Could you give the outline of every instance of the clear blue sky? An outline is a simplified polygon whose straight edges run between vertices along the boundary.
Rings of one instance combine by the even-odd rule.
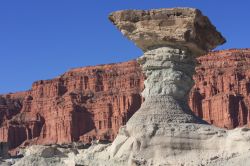
[[[196,7],[203,11],[217,27],[220,32],[226,37],[227,43],[218,49],[237,48],[245,48],[249,47],[250,31],[250,0],[146,0],[46,0],[0,0],[0,93],[12,92],[25,90],[30,88],[33,81],[52,78],[64,73],[71,68],[92,65],[125,61],[139,57],[142,53],[133,43],[124,38],[116,28],[111,24],[107,18],[109,13],[116,10],[127,9],[144,9],[157,8],[180,7]]]

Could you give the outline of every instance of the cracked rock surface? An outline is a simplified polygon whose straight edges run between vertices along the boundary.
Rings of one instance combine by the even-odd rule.
[[[225,40],[222,36],[211,23],[207,17],[203,15],[200,10],[192,8],[162,8],[164,9],[142,10],[127,10],[117,11],[110,14],[109,18],[126,37],[131,40],[140,48],[145,51],[161,47],[168,46],[181,47],[179,48],[187,47],[191,48],[199,53],[203,53],[216,47],[217,45],[225,42]]]

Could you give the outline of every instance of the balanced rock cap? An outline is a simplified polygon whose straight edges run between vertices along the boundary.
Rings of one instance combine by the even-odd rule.
[[[186,47],[199,54],[205,53],[224,43],[226,41],[223,36],[219,33],[206,16],[203,16],[200,10],[192,8],[168,8],[166,9],[142,10],[127,10],[117,11],[110,14],[109,18],[118,28],[122,33],[126,37],[131,40],[140,48],[144,51],[146,51],[157,48],[167,46],[178,48]]]

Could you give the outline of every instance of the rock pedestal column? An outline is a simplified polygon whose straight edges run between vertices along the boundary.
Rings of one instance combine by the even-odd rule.
[[[133,161],[144,163],[141,159],[151,160],[155,163],[165,163],[166,156],[174,156],[176,152],[180,154],[187,150],[198,149],[197,152],[201,154],[203,141],[207,138],[206,134],[198,134],[200,126],[204,131],[206,127],[201,127],[205,122],[200,119],[191,113],[187,103],[187,95],[193,84],[192,77],[194,73],[195,63],[195,58],[218,46],[226,41],[222,36],[205,16],[197,9],[185,8],[176,8],[174,9],[163,9],[146,11],[136,10],[119,11],[111,14],[109,18],[127,38],[131,40],[145,52],[138,60],[146,76],[145,85],[143,96],[145,100],[141,107],[131,118],[124,127],[121,127],[118,135],[109,150],[110,156],[116,159],[121,159],[129,161],[133,164]],[[186,160],[183,154],[182,161]],[[175,161],[170,163],[179,163]]]
[[[141,131],[141,126],[150,125],[154,125],[159,127],[159,125],[165,125],[169,123],[204,123],[194,116],[190,110],[187,104],[187,95],[193,84],[192,76],[194,72],[195,62],[195,58],[190,50],[186,49],[177,49],[170,47],[162,47],[156,49],[145,52],[143,56],[138,59],[143,71],[147,78],[145,82],[145,88],[143,92],[143,96],[145,100],[141,107],[139,111],[136,112],[126,125],[129,131],[139,132],[134,130],[139,127]]]
[[[124,129],[131,135],[133,133],[137,135],[141,132],[142,136],[153,128],[161,128],[170,124],[191,123],[205,123],[191,113],[187,103],[187,96],[189,91],[193,85],[193,81],[192,77],[194,73],[195,63],[195,58],[225,42],[225,40],[222,36],[211,23],[199,10],[190,8],[174,8],[172,9],[162,9],[145,11],[141,10],[136,10],[118,11],[111,14],[109,18],[127,38],[131,40],[144,51],[144,55],[138,59],[144,73],[146,75],[145,86],[143,93],[145,100],[141,107],[131,118]]]

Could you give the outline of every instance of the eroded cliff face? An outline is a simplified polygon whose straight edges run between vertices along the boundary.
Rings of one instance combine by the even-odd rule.
[[[190,97],[189,104],[194,113],[198,116],[202,118],[206,121],[216,126],[231,129],[236,127],[250,124],[250,112],[249,114],[250,106],[250,49],[242,49],[240,50],[229,50],[213,52],[205,56],[198,58],[200,65],[196,69],[196,75],[194,76],[195,84],[190,93]]]
[[[63,143],[80,140],[88,142],[95,138],[106,139],[112,141],[116,135],[121,125],[124,125],[133,114],[141,105],[142,99],[140,95],[143,89],[144,77],[138,63],[133,61],[127,63],[81,68],[73,69],[58,78],[48,81],[38,81],[33,84],[32,90],[26,92],[4,95],[0,96],[0,140],[4,142],[9,142],[11,148],[17,147],[25,142],[36,144]],[[228,50],[210,53],[198,59],[200,66],[196,67],[195,84],[189,95],[189,106],[194,113],[209,123],[219,127],[231,129],[240,126],[249,125],[250,116],[249,112],[250,108],[250,100],[249,96],[250,88],[250,71],[249,67],[250,59],[250,49],[242,50]]]
[[[125,63],[74,69],[55,79],[46,81],[39,81],[34,83],[31,90],[26,92],[4,95],[0,96],[0,141],[10,143],[10,148],[14,148],[24,143],[40,144],[65,143],[82,140],[81,141],[88,142],[95,138],[108,140],[112,141],[116,135],[120,126],[125,124],[132,115],[140,108],[142,100],[141,95],[143,88],[144,77],[139,66],[135,61]],[[198,58],[200,65],[196,67],[195,84],[189,95],[189,105],[194,113],[206,121],[216,126],[231,129],[239,126],[250,125],[250,99],[249,95],[250,91],[250,49],[244,49],[242,50],[228,50],[209,53],[208,55]]]
[[[24,98],[26,94],[27,93],[16,93],[18,94],[1,95],[0,96],[0,124],[4,123],[7,119],[11,119],[14,115],[18,114],[20,110],[22,107],[22,103]]]
[[[89,142],[93,139],[103,139],[112,141],[115,137],[120,126],[125,124],[128,120],[140,106],[142,102],[142,98],[140,94],[144,87],[143,82],[143,75],[136,61],[132,61],[123,63],[73,69],[59,77],[52,80],[38,81],[34,83],[31,90],[26,92],[20,93],[20,95],[12,94],[0,96],[0,112],[1,116],[0,121],[1,126],[0,131],[0,142],[9,142],[11,148],[15,148],[20,145],[37,144],[44,144],[67,143],[75,141],[80,141]]]

